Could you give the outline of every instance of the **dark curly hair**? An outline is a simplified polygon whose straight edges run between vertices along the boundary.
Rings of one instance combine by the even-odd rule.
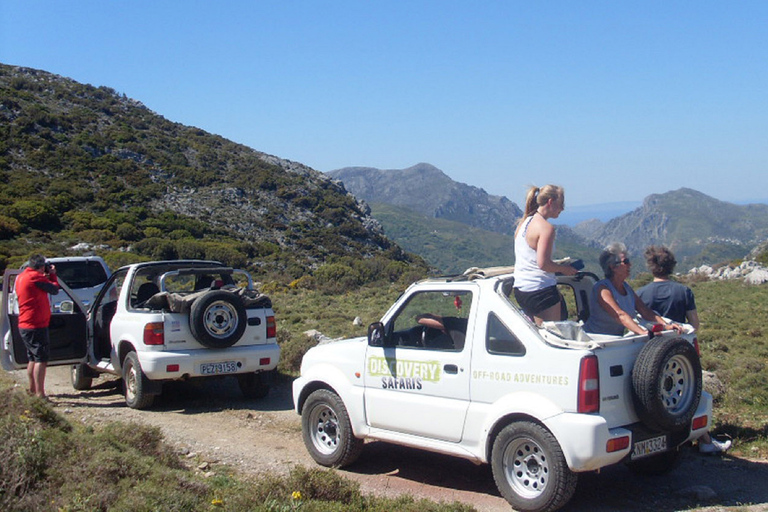
[[[647,266],[654,277],[663,278],[671,275],[677,263],[674,255],[671,250],[664,246],[658,246],[652,245],[647,248],[644,254]]]

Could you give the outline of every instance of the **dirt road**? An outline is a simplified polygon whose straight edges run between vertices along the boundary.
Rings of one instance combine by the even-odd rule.
[[[48,390],[57,411],[71,420],[93,424],[114,421],[133,421],[160,427],[167,440],[185,452],[195,453],[215,471],[217,463],[226,463],[249,473],[273,471],[286,472],[296,465],[315,466],[302,443],[300,419],[293,411],[289,382],[277,383],[266,400],[249,400],[242,398],[234,379],[168,385],[151,410],[137,411],[125,407],[118,381],[107,378],[96,379],[92,391],[75,392],[70,385],[68,368],[49,368]],[[733,456],[722,457],[702,456],[691,450],[686,453],[680,468],[668,475],[660,477],[638,477],[622,466],[609,468],[600,474],[582,474],[575,497],[564,510],[577,512],[715,510],[742,505],[738,510],[768,511],[768,461],[753,461]],[[340,473],[359,482],[364,493],[394,496],[409,493],[415,497],[443,501],[458,501],[472,505],[480,512],[510,511],[510,507],[496,491],[489,465],[477,466],[465,460],[374,442],[368,444],[359,462]],[[26,377],[22,372],[15,372],[16,379],[23,384]]]

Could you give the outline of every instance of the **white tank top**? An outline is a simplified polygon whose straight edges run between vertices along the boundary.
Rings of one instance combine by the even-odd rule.
[[[557,283],[554,273],[545,272],[538,266],[536,250],[530,247],[525,237],[529,225],[534,216],[530,216],[524,220],[522,225],[515,239],[514,248],[515,252],[514,287],[524,292],[533,292],[551,286],[555,286]]]

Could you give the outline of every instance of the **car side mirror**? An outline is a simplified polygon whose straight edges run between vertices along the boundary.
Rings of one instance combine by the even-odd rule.
[[[62,313],[67,313],[71,314],[74,313],[74,302],[72,301],[66,300],[59,303],[59,311]]]
[[[368,330],[368,342],[369,346],[384,347],[385,331],[384,325],[380,322],[376,322],[369,325]]]

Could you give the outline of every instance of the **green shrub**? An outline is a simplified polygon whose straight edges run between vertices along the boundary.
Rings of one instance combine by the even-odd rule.
[[[318,343],[314,338],[302,334],[295,334],[283,329],[278,329],[277,334],[277,339],[280,346],[280,358],[278,366],[279,373],[295,376],[299,374],[300,367],[303,356],[308,350]]]

